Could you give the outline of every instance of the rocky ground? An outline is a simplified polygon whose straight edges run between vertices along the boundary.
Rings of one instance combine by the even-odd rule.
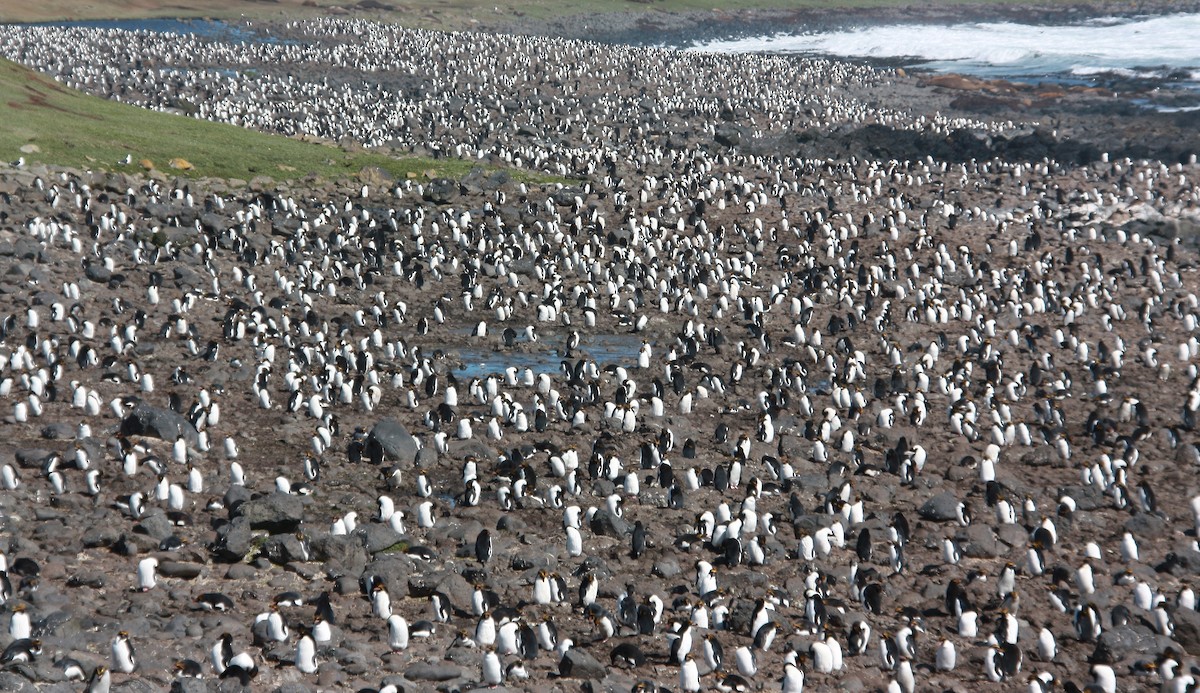
[[[114,667],[109,643],[126,630],[138,655],[136,671],[110,674],[114,690],[238,690],[243,682],[216,676],[208,654],[223,632],[258,665],[250,690],[467,690],[484,685],[475,591],[494,593],[493,613],[533,629],[550,621],[571,651],[501,652],[509,689],[629,691],[639,681],[680,691],[679,664],[668,660],[671,625],[697,621],[694,651],[704,689],[735,685],[734,650],[752,646],[754,606],[762,599],[778,635],[748,678],[751,689],[778,689],[788,656],[836,640],[846,657],[835,672],[801,660],[809,689],[883,690],[910,670],[921,690],[1027,690],[1035,673],[1081,689],[1113,670],[1120,690],[1179,690],[1200,649],[1200,619],[1194,609],[1197,383],[1197,167],[1186,162],[1187,141],[1128,127],[1130,141],[1163,160],[1129,159],[1101,120],[1063,117],[1062,130],[956,111],[927,128],[914,104],[942,105],[962,92],[896,75],[851,71],[846,106],[769,137],[736,128],[723,111],[644,111],[635,143],[577,125],[507,123],[485,162],[506,163],[502,152],[540,151],[562,182],[522,183],[490,168],[456,181],[388,180],[374,171],[348,181],[205,181],[25,167],[0,172],[0,307],[4,361],[3,483],[4,625],[28,615],[42,651],[26,662],[10,625],[0,690],[75,690],[61,663]],[[365,591],[378,581],[411,628],[433,620],[433,633],[397,648]],[[295,652],[323,594],[336,618],[312,674],[295,667]],[[648,104],[635,87],[608,97],[596,86],[571,106],[589,119]],[[1021,671],[992,680],[985,664],[992,645],[1009,640],[1022,650]],[[418,129],[396,131],[447,152],[470,126]],[[664,608],[648,634],[622,619],[623,594],[636,606]],[[566,586],[562,599],[538,604],[539,572],[555,573]],[[885,664],[880,645],[914,628],[916,647]],[[753,122],[770,123],[774,105],[748,99],[730,107]],[[704,633],[724,646],[724,672],[710,672],[701,651]],[[855,123],[856,103],[881,121],[888,105],[903,128]],[[859,621],[872,628],[866,653],[851,656],[850,632]],[[647,658],[633,667],[613,662],[614,647],[634,644]],[[569,506],[579,506],[580,555],[568,550]],[[278,641],[256,617],[280,613],[290,632]],[[585,610],[576,592],[591,577],[599,581],[595,605]],[[210,612],[197,597],[219,591],[233,608]],[[144,558],[158,560],[152,588],[136,577]],[[199,661],[202,678],[177,678],[176,662]],[[950,642],[958,665],[940,671],[935,653]],[[955,608],[979,614],[976,634],[961,627]],[[474,546],[487,529],[494,552],[481,561]],[[1057,642],[1053,657],[1038,653],[1042,628]],[[379,496],[387,496],[404,520],[381,517]],[[441,621],[430,598],[440,592],[453,606]],[[284,592],[299,592],[304,604],[272,606]],[[635,523],[646,530],[645,550],[634,550]],[[966,590],[957,607],[945,598],[958,585]],[[1092,97],[1064,98],[1063,114]],[[511,363],[551,364],[528,374]],[[1001,589],[1010,562],[1016,587]],[[1079,627],[1095,610],[1100,628]]]

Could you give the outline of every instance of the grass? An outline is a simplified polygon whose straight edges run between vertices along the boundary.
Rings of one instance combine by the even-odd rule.
[[[375,553],[378,554],[387,554],[406,553],[410,547],[410,542],[402,540]]]
[[[629,12],[701,12],[758,9],[832,10],[836,9],[911,6],[923,8],[1031,4],[1034,0],[817,0],[710,0],[590,0],[584,4],[576,0],[372,0],[339,2],[335,0],[212,0],[187,6],[156,0],[46,0],[37,2],[0,0],[0,20],[21,22],[96,19],[166,18],[263,19],[297,19],[334,13],[397,22],[406,26],[452,30],[470,28],[479,23],[492,25],[502,22],[519,22],[522,17],[541,19],[586,13]],[[1090,0],[1042,0],[1040,7],[1081,5]]]
[[[472,162],[453,159],[396,158],[373,152],[350,152],[334,147],[146,109],[110,101],[69,89],[49,78],[10,61],[0,60],[0,153],[2,159],[9,162],[21,157],[33,162],[96,170],[127,172],[146,171],[146,163],[169,175],[246,179],[264,175],[280,181],[314,175],[324,178],[354,176],[366,169],[380,169],[395,177],[461,177],[471,170]],[[132,163],[120,164],[128,155]]]

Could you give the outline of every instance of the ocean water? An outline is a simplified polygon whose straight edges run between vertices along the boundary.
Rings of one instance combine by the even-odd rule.
[[[740,53],[749,52],[788,53],[897,63],[939,72],[952,72],[990,78],[1105,85],[1114,81],[1143,80],[1152,85],[1200,93],[1200,14],[1176,14],[1163,16],[1124,18],[1110,17],[1063,25],[1044,25],[1009,22],[987,22],[952,24],[888,24],[814,32],[788,32],[705,41],[692,44],[691,50]]]
[[[192,34],[202,38],[236,42],[276,42],[271,36],[258,33],[249,25],[218,20],[192,19],[151,18],[147,19],[103,20],[88,20],[36,23],[30,26],[41,26],[160,33]]]

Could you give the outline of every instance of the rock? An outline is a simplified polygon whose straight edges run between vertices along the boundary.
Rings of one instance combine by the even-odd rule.
[[[37,693],[38,689],[32,682],[12,671],[0,671],[0,690],[13,693]]]
[[[50,440],[69,440],[75,438],[76,431],[76,427],[66,422],[56,422],[45,425],[41,431],[42,438]]]
[[[1090,661],[1101,663],[1115,664],[1135,655],[1155,657],[1172,644],[1171,639],[1154,633],[1150,629],[1140,625],[1125,625],[1103,631],[1097,640],[1097,644]]]
[[[16,450],[13,454],[16,461],[20,467],[28,469],[41,469],[48,459],[56,454],[49,450],[38,448],[24,448]]]
[[[551,569],[556,563],[554,556],[543,550],[534,548],[532,549],[523,549],[513,554],[510,563],[510,567],[517,571],[524,571],[534,569]]]
[[[956,538],[964,555],[973,558],[993,558],[999,556],[1001,551],[995,534],[989,526],[977,523],[969,526],[960,531]]]
[[[245,486],[231,485],[223,497],[224,506],[232,513],[243,503],[250,500],[254,495]]]
[[[85,276],[91,281],[102,284],[106,284],[112,279],[112,272],[100,262],[88,262],[84,269]]]
[[[408,579],[408,593],[410,597],[419,598],[429,597],[436,592],[442,592],[448,596],[452,605],[458,608],[468,608],[475,588],[461,575],[452,571],[439,571],[431,573],[412,573]]]
[[[369,557],[359,538],[347,535],[335,535],[323,534],[310,539],[310,551],[314,560],[320,560],[324,562],[323,568],[330,577],[335,578],[345,576],[358,577],[369,561]]]
[[[793,435],[780,435],[778,445],[778,453],[781,458],[788,457],[796,459],[805,459],[811,448],[811,444],[802,437]]]
[[[666,579],[673,578],[681,573],[680,565],[676,559],[667,557],[657,560],[652,567],[652,573],[657,576]]]
[[[958,506],[960,502],[956,495],[949,492],[943,492],[932,497],[918,508],[918,513],[921,518],[932,521],[943,522],[956,520],[958,516]]]
[[[1009,547],[1019,548],[1023,548],[1029,543],[1029,533],[1020,524],[1006,524],[999,525],[997,531],[997,535],[1000,540]]]
[[[405,678],[411,681],[448,681],[462,677],[462,670],[457,666],[452,665],[418,662],[408,667],[404,673]]]
[[[569,678],[595,680],[603,680],[607,674],[605,667],[590,654],[577,646],[567,651],[559,663],[559,673],[561,677]]]
[[[381,578],[388,588],[397,594],[402,594],[404,589],[409,589],[409,578],[416,570],[413,559],[401,553],[402,554],[384,554],[369,563],[362,571],[362,576],[377,576]]]
[[[232,517],[239,517],[245,519],[252,529],[261,529],[275,534],[295,531],[303,519],[304,513],[304,503],[301,496],[274,491],[266,496],[250,500],[239,505],[232,512]]]
[[[447,456],[455,460],[463,460],[472,457],[494,464],[497,460],[497,454],[479,438],[472,438],[467,440],[456,440],[449,442],[447,450]]]
[[[438,461],[438,455],[437,450],[431,447],[426,447],[418,450],[415,459],[415,466],[427,469],[434,467]]]
[[[714,141],[718,144],[727,147],[736,147],[742,142],[743,136],[743,132],[741,128],[737,126],[726,124],[717,127],[714,137]]]
[[[208,682],[203,679],[189,678],[177,678],[173,681],[170,689],[171,693],[207,693],[211,690]]]
[[[1175,610],[1173,617],[1175,627],[1174,638],[1187,653],[1195,656],[1200,655],[1200,612],[1184,608]]]
[[[161,690],[147,681],[140,679],[131,679],[120,682],[114,681],[110,690],[114,693],[156,693]]]
[[[207,212],[199,215],[199,220],[204,230],[211,232],[222,233],[229,228],[229,223],[226,217],[211,212]]]
[[[139,401],[122,421],[120,429],[121,433],[128,436],[142,435],[160,438],[169,442],[173,442],[182,437],[190,447],[196,447],[198,443],[198,433],[189,421],[180,414],[169,409],[155,406]]]
[[[85,548],[93,548],[103,546],[109,546],[113,544],[118,540],[120,533],[117,529],[110,525],[104,524],[100,525],[94,525],[82,535],[81,542]]]
[[[365,448],[365,457],[372,459],[373,449],[385,459],[396,461],[406,464],[412,464],[417,454],[417,446],[416,441],[403,425],[391,418],[387,418],[376,423],[369,432]]]
[[[425,186],[424,195],[425,199],[436,204],[449,204],[455,201],[460,195],[460,187],[457,181],[445,178],[437,178],[432,180]]]
[[[1021,456],[1020,463],[1033,467],[1042,467],[1055,466],[1059,460],[1059,456],[1053,446],[1044,445],[1046,446],[1038,446]]]
[[[259,571],[255,567],[245,563],[237,563],[230,566],[225,573],[226,578],[232,580],[245,580],[254,579]]]
[[[260,549],[259,554],[265,557],[272,563],[279,565],[284,565],[294,562],[303,562],[309,560],[311,557],[305,548],[303,540],[294,533],[272,535],[264,542]]]
[[[405,539],[389,526],[384,524],[371,523],[364,525],[360,525],[355,534],[362,542],[367,552],[373,555],[397,547]]]
[[[135,527],[135,531],[146,535],[152,538],[156,541],[161,541],[173,535],[176,529],[161,510],[154,509],[139,522]]]
[[[158,569],[158,573],[166,577],[186,579],[193,579],[199,577],[203,571],[203,566],[199,564],[182,562],[178,561],[164,560],[159,563]]]
[[[244,518],[237,518],[218,529],[218,539],[215,552],[220,559],[228,561],[241,561],[247,557],[254,545],[254,536],[248,521]]]
[[[598,510],[593,516],[590,522],[590,527],[592,532],[597,535],[607,536],[619,538],[623,537],[632,531],[632,526],[624,518],[611,514],[606,507]]]
[[[1124,529],[1138,539],[1155,539],[1162,536],[1166,533],[1166,521],[1159,515],[1148,513],[1138,513],[1127,520],[1124,524]]]
[[[1110,501],[1106,496],[1091,485],[1068,485],[1060,488],[1057,493],[1058,497],[1069,496],[1074,500],[1078,511],[1090,511],[1109,505]]]

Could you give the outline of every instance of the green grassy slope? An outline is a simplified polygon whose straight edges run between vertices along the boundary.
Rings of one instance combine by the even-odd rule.
[[[400,159],[369,152],[347,152],[338,148],[170,114],[161,113],[84,94],[12,62],[0,59],[0,145],[0,160],[13,161],[22,156],[29,162],[126,172],[145,170],[142,161],[172,175],[249,179],[262,174],[281,181],[313,174],[324,177],[354,174],[367,167],[377,167],[396,177],[418,175],[461,176],[471,169],[471,163],[457,160]],[[192,168],[172,168],[171,160],[184,159]],[[129,155],[131,164],[119,163]]]

